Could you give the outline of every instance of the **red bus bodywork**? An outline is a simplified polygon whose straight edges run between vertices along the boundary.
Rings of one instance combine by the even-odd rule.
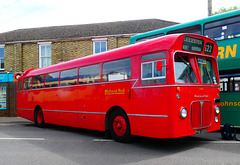
[[[22,84],[24,79],[53,72],[60,72],[65,70],[97,64],[101,64],[101,78],[98,83],[80,84],[65,86],[60,86],[49,88],[44,87],[37,89],[32,88],[24,90],[18,90],[17,95],[17,112],[18,116],[34,121],[34,113],[37,109],[41,109],[44,117],[44,122],[54,124],[104,131],[108,130],[111,114],[115,111],[121,110],[127,115],[131,135],[134,135],[159,138],[173,138],[192,135],[202,132],[210,132],[220,129],[220,114],[216,114],[215,107],[219,105],[219,88],[218,72],[216,59],[218,52],[217,44],[212,40],[199,35],[189,34],[176,34],[166,36],[98,54],[65,62],[42,68],[27,70],[19,79],[18,86]],[[145,55],[160,52],[164,52],[166,56],[164,57],[165,63],[166,80],[163,84],[142,85],[141,80],[142,64],[141,57]],[[131,58],[131,77],[123,80],[103,81],[103,74],[102,69],[104,63],[125,58]],[[174,61],[177,55],[186,57],[190,57],[190,63],[196,75],[197,83],[180,83],[176,82],[175,72],[178,70],[175,65]],[[207,56],[203,51],[199,53],[183,50],[183,42],[185,36],[195,37],[204,41],[204,47],[207,42],[212,43],[213,47],[212,54]],[[203,84],[196,60],[198,57],[210,59],[217,79],[215,84]],[[181,117],[180,112],[183,107],[187,110],[187,115],[185,119]]]

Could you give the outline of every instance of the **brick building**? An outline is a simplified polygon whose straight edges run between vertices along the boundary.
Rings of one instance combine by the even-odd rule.
[[[122,21],[118,22],[102,23],[81,25],[59,26],[37,28],[23,29],[2,33],[0,33],[0,72],[23,72],[28,69],[42,67],[70,60],[89,55],[124,46],[129,44],[129,39],[132,35],[165,27],[177,24],[176,22],[172,22],[156,19],[146,19],[144,20]],[[15,111],[15,108],[8,110],[3,112],[0,109],[0,116],[13,116],[17,114],[10,111]],[[10,100],[7,97],[7,103],[15,105],[16,99]],[[11,89],[15,88],[11,86]],[[14,93],[16,91],[10,91]]]

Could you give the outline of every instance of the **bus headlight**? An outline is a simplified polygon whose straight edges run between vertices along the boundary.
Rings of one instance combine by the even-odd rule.
[[[215,107],[215,112],[217,116],[220,112],[220,109],[218,105],[216,106]]]
[[[180,112],[180,115],[182,119],[185,119],[187,116],[187,109],[186,108],[182,108]]]
[[[215,121],[217,124],[219,120],[217,116],[215,117]]]

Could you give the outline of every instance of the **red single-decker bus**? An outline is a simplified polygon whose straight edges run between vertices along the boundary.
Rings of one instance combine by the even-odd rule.
[[[174,34],[138,43],[106,52],[69,61],[38,69],[29,69],[18,79],[17,106],[17,112],[18,116],[34,121],[38,127],[43,127],[47,123],[104,131],[109,134],[115,140],[124,142],[129,140],[132,135],[160,138],[173,138],[198,134],[199,133],[215,131],[220,128],[220,100],[219,77],[216,58],[218,53],[218,48],[215,42],[208,38],[202,36],[191,34]]]

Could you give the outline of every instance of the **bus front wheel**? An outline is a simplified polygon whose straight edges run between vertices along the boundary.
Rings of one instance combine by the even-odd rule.
[[[35,111],[34,116],[35,125],[38,127],[42,127],[41,128],[45,127],[44,116],[43,115],[43,111],[39,108],[38,107]]]
[[[109,126],[109,130],[110,134],[114,140],[121,142],[128,142],[130,140],[131,136],[131,134],[129,120],[126,114],[122,111],[115,111],[111,114],[110,119]]]

